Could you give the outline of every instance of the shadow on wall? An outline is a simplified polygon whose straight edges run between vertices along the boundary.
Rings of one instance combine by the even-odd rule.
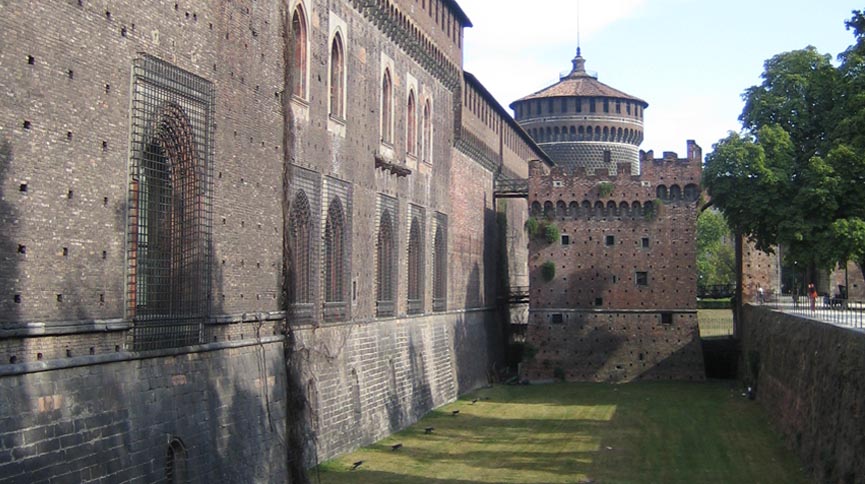
[[[14,239],[17,226],[16,224],[18,216],[17,211],[7,200],[12,195],[5,192],[5,187],[10,185],[7,180],[13,160],[13,151],[9,139],[3,138],[0,142],[0,224],[3,228],[0,232],[0,258],[0,285],[4,288],[0,296],[0,328],[19,322],[20,315],[16,296],[17,282],[19,275],[18,261],[27,255],[20,252],[27,251],[25,246],[20,247]],[[2,355],[5,361],[10,355]],[[7,362],[0,360],[0,365]]]

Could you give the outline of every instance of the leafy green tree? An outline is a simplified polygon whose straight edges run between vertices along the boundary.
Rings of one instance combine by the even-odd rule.
[[[722,214],[714,210],[707,210],[702,213],[697,221],[697,265],[698,279],[701,285],[730,285],[735,283],[735,264],[731,233]]]

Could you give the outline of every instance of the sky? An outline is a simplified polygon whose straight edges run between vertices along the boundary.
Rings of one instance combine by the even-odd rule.
[[[774,55],[812,45],[822,54],[830,54],[837,66],[837,55],[854,42],[854,36],[844,25],[854,9],[865,9],[865,4],[844,0],[535,0],[457,0],[475,26],[465,30],[464,68],[475,75],[505,108],[515,100],[556,83],[560,74],[569,73],[579,39],[587,70],[597,72],[599,81],[646,101],[643,150],[670,151],[685,155],[687,139],[695,139],[706,155],[717,141],[742,128],[738,118],[743,108],[742,91],[761,82],[764,62]]]

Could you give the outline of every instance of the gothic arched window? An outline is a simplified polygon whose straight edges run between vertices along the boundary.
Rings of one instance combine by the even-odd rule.
[[[291,209],[289,218],[290,269],[290,284],[289,298],[293,311],[293,319],[300,321],[307,321],[313,318],[312,310],[313,298],[312,267],[312,218],[309,200],[304,192],[300,191],[295,197]]]
[[[345,85],[344,87],[345,69],[345,63],[344,48],[340,33],[338,31],[332,40],[330,62],[330,114],[340,119],[345,117],[344,107]]]
[[[306,17],[302,6],[299,2],[293,13],[292,18],[293,61],[292,66],[293,70],[292,75],[292,94],[305,99],[306,93],[307,65],[307,36]]]
[[[381,121],[382,125],[381,127],[382,141],[386,143],[393,143],[393,131],[393,92],[391,75],[389,69],[385,69],[382,81],[382,89],[381,93],[382,97],[381,106],[382,110]]]
[[[394,286],[393,281],[396,253],[394,231],[390,210],[384,210],[381,215],[379,226],[377,245],[376,278],[376,315],[380,317],[394,315]]]
[[[409,154],[417,154],[417,109],[414,91],[410,89],[407,104],[407,110],[406,117],[407,121],[406,152]]]
[[[328,210],[325,229],[324,246],[324,255],[325,259],[324,270],[325,294],[325,319],[333,321],[344,319],[347,315],[346,308],[345,284],[346,252],[345,215],[339,198],[334,198],[331,202]]]
[[[423,312],[423,257],[422,236],[420,227],[420,223],[416,217],[411,221],[410,234],[408,248],[408,314],[418,314]]]

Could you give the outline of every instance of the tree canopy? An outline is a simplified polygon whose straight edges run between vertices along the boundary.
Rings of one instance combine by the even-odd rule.
[[[716,144],[707,156],[703,182],[716,206],[722,210],[734,231],[749,237],[759,249],[769,251],[778,244],[784,244],[786,255],[799,263],[825,267],[851,260],[865,266],[865,122],[865,14],[856,10],[845,25],[854,32],[855,43],[839,56],[840,66],[833,66],[830,55],[821,54],[813,47],[779,54],[766,61],[761,84],[746,89],[743,94],[745,106],[740,117],[743,133],[731,133]]]

